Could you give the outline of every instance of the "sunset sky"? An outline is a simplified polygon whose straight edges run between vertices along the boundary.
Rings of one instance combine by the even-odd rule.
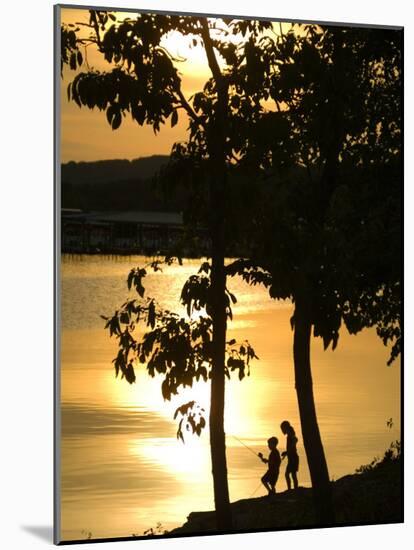
[[[184,138],[188,119],[182,114],[176,127],[171,128],[169,122],[163,127],[160,133],[155,136],[151,127],[141,127],[128,117],[123,119],[121,127],[115,131],[111,129],[103,112],[78,107],[74,102],[69,102],[67,98],[67,86],[76,73],[65,66],[61,86],[61,133],[61,162],[76,161],[88,161],[119,158],[128,159],[157,154],[169,154],[173,143]],[[177,33],[168,38],[166,45],[171,53],[187,58],[187,62],[181,63],[184,94],[188,97],[201,88],[209,73],[204,51],[201,47],[189,48],[190,38],[184,38]],[[61,14],[63,23],[88,22],[89,18],[88,10],[62,8]],[[90,66],[100,70],[110,69],[111,65],[105,62],[99,53],[90,47],[88,51],[88,61]],[[134,14],[127,12],[117,13],[117,17],[127,17]]]
[[[77,73],[65,65],[61,82],[61,162],[76,161],[91,161],[105,159],[129,159],[158,154],[169,154],[173,144],[184,138],[187,126],[187,118],[181,110],[178,124],[173,129],[168,122],[156,136],[151,127],[139,125],[128,117],[124,118],[120,128],[113,131],[107,121],[105,114],[97,109],[91,110],[85,107],[80,108],[73,102],[67,100],[67,86]],[[204,50],[201,46],[189,47],[192,37],[184,37],[178,33],[171,33],[165,41],[164,45],[175,56],[185,58],[185,62],[180,63],[180,70],[183,83],[183,91],[187,98],[201,89],[210,74]],[[89,10],[61,8],[62,23],[89,22]],[[111,70],[111,65],[92,47],[88,47],[88,60],[90,67],[100,70]],[[117,19],[133,17],[134,13],[128,12],[117,12]],[[273,31],[277,34],[280,24],[275,22]]]

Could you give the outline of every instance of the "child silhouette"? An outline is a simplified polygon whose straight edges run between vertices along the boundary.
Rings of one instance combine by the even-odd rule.
[[[292,478],[294,490],[298,487],[297,473],[299,466],[299,458],[296,447],[298,439],[293,428],[288,421],[284,420],[281,424],[281,429],[283,434],[287,436],[286,443],[286,450],[282,454],[283,459],[287,455],[288,462],[286,467],[285,476],[287,484],[288,490],[291,490],[291,481],[290,477]]]
[[[277,448],[278,440],[275,436],[268,439],[268,448],[270,449],[270,453],[268,459],[264,458],[262,453],[258,453],[259,458],[266,464],[268,464],[268,469],[261,479],[263,484],[267,490],[269,495],[276,494],[276,489],[275,489],[277,481],[279,475],[279,471],[281,462],[280,454]]]

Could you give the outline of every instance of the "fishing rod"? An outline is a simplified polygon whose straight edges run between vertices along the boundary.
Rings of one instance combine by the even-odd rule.
[[[261,458],[259,454],[255,452],[252,448],[247,445],[240,439],[234,435],[232,434],[228,434],[230,435],[251,452],[257,457]],[[283,461],[286,456],[287,455],[283,455],[281,460]]]

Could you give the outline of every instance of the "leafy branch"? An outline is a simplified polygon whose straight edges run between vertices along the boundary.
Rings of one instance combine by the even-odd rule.
[[[149,269],[160,273],[163,264],[171,265],[173,261],[182,261],[171,257],[164,260],[156,260],[149,262],[146,266],[133,268],[128,275],[127,282],[128,289],[135,288],[138,298],[125,301],[114,313],[111,317],[101,316],[105,321],[105,329],[118,340],[118,352],[113,361],[116,376],[120,375],[130,384],[136,382],[135,368],[140,364],[145,366],[149,376],[163,375],[161,389],[164,400],[170,401],[173,395],[178,395],[180,388],[192,387],[194,382],[202,381],[207,382],[212,376],[213,355],[212,351],[213,325],[210,315],[210,264],[206,262],[202,264],[197,275],[191,275],[184,285],[181,295],[181,302],[186,308],[187,316],[182,316],[177,313],[161,308],[153,298],[144,296],[145,292],[144,281]],[[237,371],[240,380],[250,375],[250,362],[258,358],[254,350],[247,340],[240,343],[233,339],[226,343],[227,360],[224,367],[226,376],[230,379],[230,373]],[[183,429],[200,435],[206,423],[201,408],[192,401],[183,405],[176,410],[174,418],[181,416],[177,433],[179,439],[184,440]],[[226,305],[227,315],[232,318],[231,304],[237,303],[236,296],[226,289]],[[200,312],[199,316],[193,317],[194,311]],[[139,328],[144,326],[144,334]]]

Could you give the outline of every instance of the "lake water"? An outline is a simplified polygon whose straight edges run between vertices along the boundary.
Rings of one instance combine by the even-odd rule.
[[[177,440],[173,413],[177,406],[194,398],[208,410],[208,385],[201,383],[169,403],[162,400],[159,378],[151,379],[142,366],[136,368],[137,380],[133,385],[115,377],[112,361],[116,351],[116,343],[103,328],[102,314],[111,314],[128,298],[126,279],[130,268],[147,263],[143,257],[114,258],[84,257],[62,259],[61,411],[62,415],[61,467],[62,540],[85,539],[90,532],[93,538],[139,535],[159,522],[166,529],[181,525],[191,511],[214,509],[208,435],[207,429],[200,438],[188,435],[185,444]],[[229,338],[248,339],[261,360],[253,362],[251,376],[241,382],[236,378],[227,384],[225,421],[230,495],[232,501],[265,494],[264,488],[258,488],[265,466],[234,438],[239,438],[256,452],[268,453],[266,440],[275,434],[279,439],[279,449],[284,450],[284,439],[279,427],[282,420],[288,419],[295,428],[299,439],[300,468],[299,485],[310,485],[301,435],[294,384],[292,353],[292,334],[289,322],[292,311],[291,303],[271,300],[264,288],[247,286],[241,279],[233,279],[228,286],[239,299],[234,308],[234,321],[229,324]],[[385,366],[389,353],[373,330],[366,330],[354,337],[342,330],[337,351],[324,351],[320,339],[312,339],[312,364],[315,396],[319,421],[331,478],[337,479],[382,454],[391,441],[400,437],[400,365]],[[163,306],[178,311],[182,310],[178,300],[182,285],[188,276],[197,271],[200,262],[192,260],[146,277],[147,295],[156,297]],[[276,490],[285,490],[283,465]],[[390,417],[395,421],[391,430],[385,424]]]

